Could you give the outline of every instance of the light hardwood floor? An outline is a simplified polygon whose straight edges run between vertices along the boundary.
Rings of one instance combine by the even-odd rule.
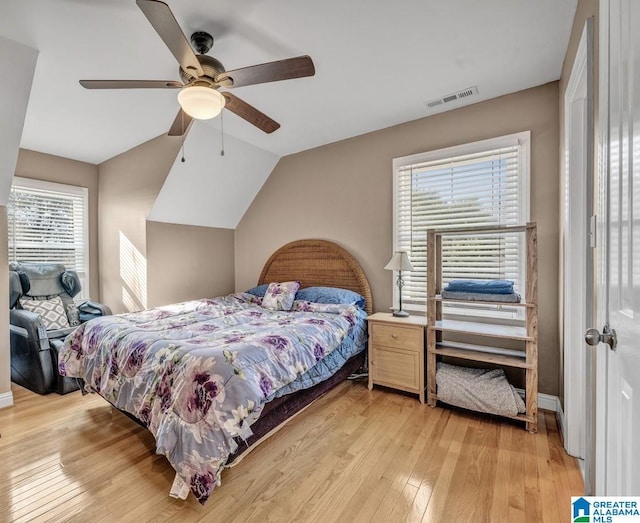
[[[150,434],[95,395],[83,396],[79,393],[39,396],[14,385],[14,407],[0,411],[0,521],[81,521],[85,522],[158,521],[298,521],[393,522],[398,521],[469,522],[568,521],[570,516],[570,496],[583,494],[582,478],[575,461],[563,451],[554,414],[541,411],[537,435],[526,432],[519,423],[461,411],[421,405],[414,397],[377,389],[369,392],[363,382],[345,382],[305,410],[235,467],[224,472],[221,485],[203,507],[191,496],[184,502],[167,496],[175,474],[164,458],[154,454],[154,441]]]

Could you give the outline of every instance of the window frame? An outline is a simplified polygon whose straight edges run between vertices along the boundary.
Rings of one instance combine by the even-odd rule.
[[[524,224],[530,221],[530,203],[531,199],[530,166],[531,132],[529,130],[458,145],[433,150],[406,156],[394,158],[392,162],[393,176],[393,252],[399,249],[398,243],[399,239],[398,225],[399,205],[399,171],[406,167],[421,163],[436,161],[518,145],[518,170],[519,182],[518,207],[520,224]],[[524,320],[524,310],[520,307],[509,307],[508,304],[459,306],[448,304],[442,310],[450,319],[458,315],[464,319],[475,319],[481,321],[488,318],[508,321],[517,320]],[[525,286],[526,261],[524,256],[520,256],[518,267],[520,282],[520,287],[524,292]],[[422,305],[410,303],[403,304],[403,309],[413,312],[426,314],[426,303]],[[395,271],[391,271],[393,305],[398,302],[398,289],[396,283],[397,278]],[[524,239],[519,234],[520,252],[524,251]]]
[[[29,178],[14,176],[10,191],[12,193],[16,190],[22,189],[26,191],[31,189],[36,190],[55,192],[72,196],[79,196],[83,202],[83,206],[82,219],[84,224],[84,228],[82,236],[82,242],[84,246],[84,266],[82,271],[76,269],[82,286],[81,292],[74,298],[77,300],[88,299],[90,296],[90,260],[89,237],[89,199],[88,188],[80,186]],[[8,258],[12,262],[12,252],[10,247],[12,234],[11,228],[12,223],[8,215],[7,226],[7,240]]]

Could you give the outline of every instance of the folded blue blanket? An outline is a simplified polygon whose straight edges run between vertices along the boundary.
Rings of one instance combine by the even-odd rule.
[[[505,280],[452,280],[445,289],[447,291],[472,293],[495,294],[513,294],[513,282]]]

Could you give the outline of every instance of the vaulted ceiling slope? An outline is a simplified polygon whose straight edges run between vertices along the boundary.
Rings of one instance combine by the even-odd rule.
[[[210,31],[216,40],[210,53],[231,69],[309,53],[317,67],[315,77],[237,88],[233,92],[282,124],[282,128],[268,136],[229,112],[225,118],[225,132],[278,157],[428,115],[464,103],[472,103],[559,79],[577,0],[404,0],[397,2],[362,0],[289,1],[285,0],[166,0],[186,35],[198,30]],[[0,5],[0,35],[40,51],[20,146],[26,148],[97,164],[167,131],[178,109],[175,90],[85,91],[78,83],[78,79],[179,79],[176,61],[133,0],[1,0]],[[479,95],[428,112],[424,102],[476,85]]]
[[[169,223],[230,229],[235,229],[242,217],[278,162],[278,156],[231,136],[226,136],[224,140],[224,155],[221,155],[222,145],[221,133],[208,122],[197,122],[190,130],[185,150],[178,155],[148,216],[149,220]]]
[[[18,156],[19,147],[38,54],[36,50],[0,36],[0,83],[1,87],[0,106],[0,205],[7,205]]]

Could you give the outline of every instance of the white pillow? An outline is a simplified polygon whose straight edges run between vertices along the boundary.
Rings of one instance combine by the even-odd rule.
[[[20,302],[23,308],[40,315],[47,330],[56,330],[70,327],[64,304],[62,300],[58,295],[50,299],[46,299],[42,300],[36,299],[31,300],[27,299],[21,299]]]

